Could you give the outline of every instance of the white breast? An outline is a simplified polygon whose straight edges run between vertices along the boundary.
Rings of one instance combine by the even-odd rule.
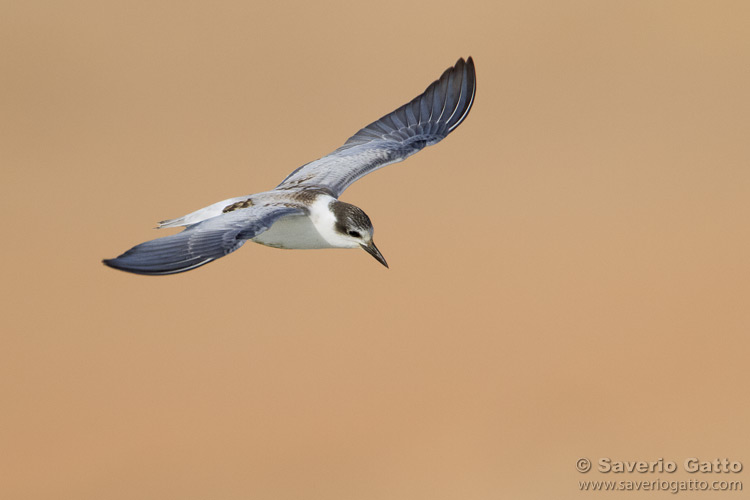
[[[322,237],[309,217],[304,215],[298,216],[290,216],[282,218],[273,224],[270,229],[253,238],[252,241],[265,245],[278,248],[291,249],[308,249],[331,248],[332,246]]]

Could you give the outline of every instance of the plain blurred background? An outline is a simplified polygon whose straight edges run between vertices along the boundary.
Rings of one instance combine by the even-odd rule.
[[[632,1],[433,1],[411,2],[162,2],[5,2],[0,9],[0,144],[2,229],[0,372],[0,497],[11,499],[549,499],[604,497],[578,491],[579,479],[738,479],[750,482],[749,475],[579,474],[576,459],[642,460],[728,457],[750,466],[748,335],[750,320],[750,43],[748,2]],[[223,199],[270,189],[296,167],[331,152],[361,127],[415,97],[460,56],[476,61],[478,89],[474,108],[465,122],[442,143],[356,182],[341,198],[365,209],[376,226],[376,241],[392,268],[386,270],[361,250],[283,251],[250,244],[226,258],[187,274],[154,279],[117,272],[99,262],[157,235],[153,225]],[[739,493],[681,493],[679,498],[738,498]],[[662,498],[670,493],[641,492],[613,497]]]

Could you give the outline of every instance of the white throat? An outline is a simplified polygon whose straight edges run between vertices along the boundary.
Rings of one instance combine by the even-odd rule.
[[[361,245],[355,241],[343,235],[336,229],[337,221],[335,216],[330,208],[330,204],[337,200],[330,195],[319,195],[310,207],[310,214],[309,218],[322,238],[332,247],[337,248],[357,248]]]

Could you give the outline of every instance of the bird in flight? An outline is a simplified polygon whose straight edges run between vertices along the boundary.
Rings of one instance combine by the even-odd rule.
[[[475,68],[471,56],[466,61],[462,58],[449,68],[418,97],[360,130],[329,155],[301,166],[289,174],[274,190],[224,200],[181,217],[160,222],[159,228],[186,227],[182,232],[148,241],[135,246],[118,257],[102,261],[106,266],[133,273],[147,275],[167,275],[192,270],[237,250],[248,240],[268,246],[289,249],[344,248],[362,248],[387,268],[385,259],[373,242],[373,226],[368,216],[359,207],[337,200],[350,184],[369,173],[389,164],[402,161],[427,146],[436,144],[462,123],[472,107],[476,91]]]

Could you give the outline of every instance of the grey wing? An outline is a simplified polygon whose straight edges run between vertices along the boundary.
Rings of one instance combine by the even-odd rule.
[[[302,208],[271,205],[260,205],[223,214],[189,226],[182,232],[142,243],[132,248],[116,258],[104,260],[103,263],[111,267],[128,272],[147,275],[162,275],[179,273],[193,269],[224,256],[241,247],[245,241],[254,237],[271,227],[274,222],[283,216],[306,213]]]
[[[470,56],[466,62],[460,58],[453,67],[449,68],[419,96],[391,113],[368,125],[349,138],[343,146],[327,156],[302,166],[290,174],[276,189],[288,189],[305,186],[326,188],[338,197],[348,186],[361,177],[379,168],[403,160],[427,146],[437,143],[463,122],[472,107],[476,90],[475,66]]]

